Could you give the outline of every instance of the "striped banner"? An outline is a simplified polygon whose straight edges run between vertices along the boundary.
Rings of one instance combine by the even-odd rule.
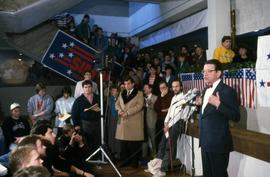
[[[95,77],[96,73],[95,67],[95,63],[100,53],[94,49],[66,33],[59,30],[55,35],[49,47],[43,57],[41,62],[46,66],[52,70],[73,81],[76,82],[84,79],[84,72],[88,70],[92,70],[92,77]]]

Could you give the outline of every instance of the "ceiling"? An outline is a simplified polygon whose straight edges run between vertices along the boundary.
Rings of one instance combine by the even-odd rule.
[[[151,3],[158,3],[172,1],[182,1],[180,0],[121,0],[123,1],[136,2]]]
[[[101,15],[116,16],[121,16],[128,17],[134,13],[146,4],[149,3],[159,3],[171,1],[188,1],[186,0],[57,0],[60,4],[64,2],[62,1],[68,2],[71,4],[77,4],[71,8],[67,11],[71,10],[74,13],[84,13],[93,12],[93,14]],[[47,13],[39,13],[40,7],[37,11],[35,18],[31,18],[33,13],[33,7],[36,7],[44,1],[36,0],[27,0],[27,2],[32,3],[35,1],[35,6],[31,5],[31,9],[27,7],[22,10],[14,12],[0,12],[0,21],[4,19],[4,22],[6,19],[8,20],[6,24],[11,24],[9,25],[3,25],[1,32],[5,28],[11,27],[6,31],[11,32],[20,33],[21,31],[25,31],[26,27],[22,24],[27,24],[29,27],[29,22],[21,24],[19,24],[23,22],[19,19],[27,19],[31,21],[36,20],[32,23],[36,24],[42,22],[45,18],[40,18],[41,14],[44,16],[44,14],[48,15],[49,10],[46,10],[46,8],[40,8]],[[150,29],[145,31],[145,34],[140,35],[144,35],[150,32],[149,30],[156,30],[160,28],[165,25],[168,25],[179,19],[183,15],[179,14],[172,18],[168,19],[162,23],[155,26],[155,29]],[[5,36],[0,36],[0,49],[11,49],[5,41]],[[68,3],[65,3],[65,7],[60,6],[61,8],[54,6],[54,9],[60,11],[66,8]],[[2,18],[5,16],[11,16],[12,18]],[[22,15],[24,11],[27,18]],[[23,1],[17,0],[18,4]],[[29,15],[28,11],[32,12],[30,16]],[[130,4],[132,4],[132,8],[129,8]],[[15,23],[16,18],[19,22]],[[44,7],[48,7],[51,5],[47,5]],[[22,7],[26,6],[23,3]],[[17,25],[17,28],[13,27]],[[13,26],[12,24],[17,24]],[[50,1],[53,2],[55,1]]]
[[[127,17],[131,16],[133,14],[142,7],[148,3],[152,3],[157,4],[164,2],[175,1],[187,1],[185,0],[82,0],[82,2],[68,10],[66,10],[70,13],[78,13],[76,14],[82,13],[86,13],[96,15],[118,16]],[[132,8],[129,7],[132,6]]]

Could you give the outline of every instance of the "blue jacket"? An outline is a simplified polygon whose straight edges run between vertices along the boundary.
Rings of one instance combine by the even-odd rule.
[[[200,145],[203,151],[210,152],[224,153],[229,152],[233,150],[233,144],[229,126],[229,119],[236,122],[240,120],[240,114],[238,102],[236,93],[234,89],[226,85],[221,81],[217,86],[213,93],[214,96],[218,91],[221,101],[221,103],[217,110],[215,106],[207,104],[202,115],[200,112],[199,124],[200,132]]]

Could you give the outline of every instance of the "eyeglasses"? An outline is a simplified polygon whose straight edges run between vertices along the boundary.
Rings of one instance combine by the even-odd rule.
[[[208,74],[214,72],[212,71],[217,71],[213,69],[211,70],[202,70],[201,73],[204,74]]]
[[[158,88],[162,89],[166,89],[168,87],[166,86],[161,86]]]

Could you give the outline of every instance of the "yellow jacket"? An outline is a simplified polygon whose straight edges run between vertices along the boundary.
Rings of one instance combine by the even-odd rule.
[[[213,59],[216,59],[220,61],[220,62],[225,64],[226,63],[231,63],[235,55],[235,54],[231,49],[227,49],[223,47],[219,47],[217,48],[216,48],[214,52]]]

